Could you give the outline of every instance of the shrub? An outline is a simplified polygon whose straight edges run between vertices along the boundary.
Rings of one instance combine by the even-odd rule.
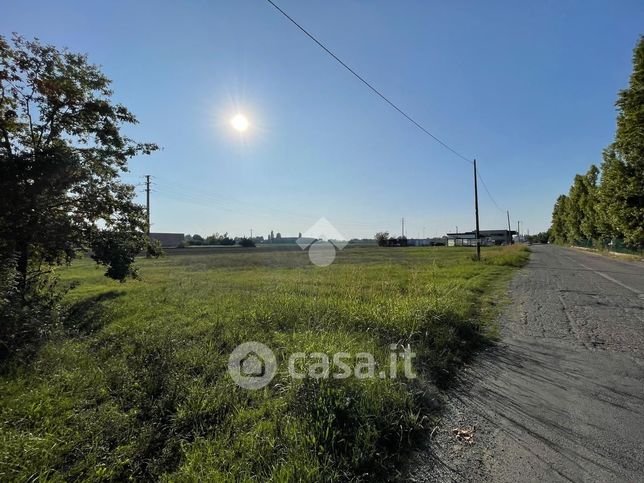
[[[238,244],[243,247],[255,247],[256,245],[254,240],[250,238],[244,237],[238,240]]]
[[[16,268],[16,261],[13,256],[0,262],[0,364],[15,356],[30,356],[57,326],[60,320],[61,302],[65,291],[57,289],[58,281],[52,273],[36,273],[32,274],[24,291],[20,287],[21,275]]]
[[[389,233],[387,232],[380,232],[376,233],[375,238],[379,246],[384,247],[384,246],[388,246],[389,240]]]

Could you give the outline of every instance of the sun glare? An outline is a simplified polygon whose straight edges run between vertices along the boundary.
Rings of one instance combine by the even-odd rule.
[[[245,132],[248,128],[249,127],[249,123],[247,119],[244,115],[240,114],[236,114],[231,120],[231,124],[234,129],[240,132]]]

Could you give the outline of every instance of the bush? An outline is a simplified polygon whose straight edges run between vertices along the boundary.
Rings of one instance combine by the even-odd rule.
[[[146,245],[146,250],[145,248],[147,258],[158,258],[164,255],[163,249],[159,240],[148,238]]]
[[[235,244],[235,240],[229,237],[227,232],[222,235],[216,233],[206,238],[205,243],[207,245],[227,245],[227,246]]]
[[[29,357],[38,347],[53,331],[59,324],[61,309],[61,303],[64,291],[57,289],[58,281],[51,273],[39,274],[33,274],[28,282],[24,292],[20,291],[20,284],[21,276],[16,268],[16,259],[11,257],[0,262],[0,364],[15,356]]]
[[[239,245],[243,247],[255,247],[256,245],[254,240],[250,238],[244,237],[238,240]]]
[[[389,240],[389,233],[387,232],[377,232],[375,236],[378,246],[385,247],[383,246],[388,246]]]

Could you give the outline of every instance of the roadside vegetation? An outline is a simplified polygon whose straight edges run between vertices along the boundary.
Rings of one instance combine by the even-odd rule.
[[[109,480],[138,479],[299,481],[391,478],[404,448],[411,444],[432,415],[426,403],[432,386],[445,387],[463,362],[486,338],[486,302],[530,255],[525,247],[483,248],[484,263],[473,262],[469,248],[345,248],[330,267],[321,268],[311,265],[304,251],[210,253],[139,260],[141,279],[122,284],[106,277],[90,259],[79,260],[60,272],[61,285],[76,285],[61,302],[61,317],[47,340],[28,361],[15,357],[5,362],[0,380],[0,480]],[[419,379],[291,379],[286,372],[286,360],[293,352],[372,352],[379,368],[387,366],[390,345],[409,346],[418,354],[413,364]],[[260,341],[275,350],[280,369],[269,385],[257,392],[236,387],[227,372],[228,356],[234,347],[245,341]]]
[[[554,206],[550,239],[558,243],[597,248],[608,248],[612,251],[630,251],[634,253],[644,254],[644,45],[644,37],[641,37],[633,55],[633,70],[628,88],[620,91],[616,105],[618,112],[615,141],[603,151],[603,162],[599,169],[593,164],[585,175],[576,175],[568,195],[559,196]]]

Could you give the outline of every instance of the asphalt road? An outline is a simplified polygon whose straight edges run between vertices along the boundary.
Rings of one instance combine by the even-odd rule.
[[[428,440],[427,448],[416,455],[408,479],[418,481],[644,481],[644,265],[548,245],[536,245],[529,264],[513,280],[510,287],[511,303],[500,319],[501,342],[483,353],[465,370],[461,386],[449,393],[443,420]],[[456,441],[452,428],[474,425],[474,445]]]

